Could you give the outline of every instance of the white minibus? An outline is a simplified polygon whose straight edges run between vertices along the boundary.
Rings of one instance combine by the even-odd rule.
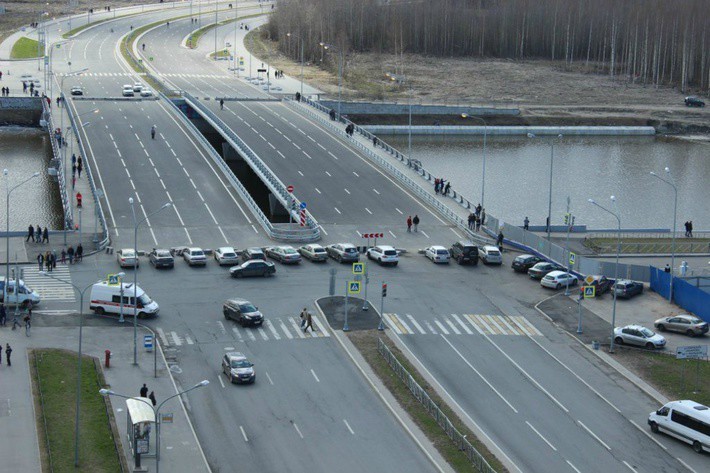
[[[696,452],[700,453],[705,449],[710,450],[710,408],[690,400],[669,402],[657,411],[649,415],[648,423],[653,432],[663,432],[680,440],[692,445]]]

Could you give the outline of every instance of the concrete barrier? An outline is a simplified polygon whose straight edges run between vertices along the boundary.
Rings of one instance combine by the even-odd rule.
[[[654,128],[649,126],[626,127],[618,126],[508,126],[490,126],[486,127],[480,126],[411,126],[411,133],[417,135],[483,135],[486,130],[488,135],[525,135],[529,133],[537,135],[557,135],[561,134],[567,136],[580,135],[614,136],[653,136],[656,132]],[[405,125],[367,125],[360,127],[371,133],[378,135],[403,135],[409,133],[409,127]]]

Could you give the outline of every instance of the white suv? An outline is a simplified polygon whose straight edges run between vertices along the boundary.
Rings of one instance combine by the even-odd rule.
[[[133,86],[129,85],[124,85],[122,91],[122,95],[125,97],[133,97],[134,95],[134,93]]]
[[[398,262],[398,254],[395,248],[391,246],[382,245],[373,247],[367,250],[367,255],[368,259],[372,260],[376,260],[379,264],[384,265],[389,264],[393,266],[397,266]]]
[[[483,263],[488,264],[502,264],[502,256],[499,249],[495,246],[487,245],[478,248],[479,254],[479,258]]]
[[[552,271],[543,277],[540,282],[543,287],[555,289],[559,289],[568,285],[573,286],[577,285],[578,281],[576,277],[572,274],[564,271]]]

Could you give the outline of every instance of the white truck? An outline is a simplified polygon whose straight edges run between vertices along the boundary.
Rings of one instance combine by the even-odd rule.
[[[19,305],[23,307],[27,306],[31,302],[34,307],[41,302],[41,297],[37,292],[26,286],[22,279],[19,280],[19,287],[16,291],[16,280],[10,278],[7,290],[7,300],[5,303],[8,305]],[[5,295],[5,277],[0,277],[0,300],[3,300]]]
[[[158,314],[159,310],[159,305],[148,296],[140,287],[136,286],[135,291],[133,284],[128,283],[112,284],[105,281],[93,284],[90,297],[90,310],[92,310],[97,314],[121,314],[121,298],[123,298],[122,312],[124,316],[132,316],[134,312],[134,291],[137,299],[137,313],[138,317],[143,318],[154,316]]]

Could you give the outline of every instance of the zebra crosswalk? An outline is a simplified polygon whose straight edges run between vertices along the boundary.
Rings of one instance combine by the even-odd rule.
[[[35,265],[22,265],[22,278],[28,287],[36,291],[40,296],[42,302],[51,301],[72,302],[76,302],[76,296],[73,288],[70,284],[39,274],[39,268]],[[71,283],[71,274],[67,265],[58,264],[49,275]]]
[[[511,316],[476,314],[454,314],[437,316],[430,320],[418,320],[410,314],[385,313],[384,318],[386,323],[394,332],[400,335],[428,334],[459,335],[471,335],[475,334],[492,335],[542,336],[542,333],[523,316]]]
[[[305,340],[330,337],[330,333],[324,322],[314,315],[313,320],[314,326],[317,330],[304,333],[300,326],[300,318],[288,316],[280,317],[270,317],[265,320],[262,326],[254,327],[242,327],[230,321],[216,321],[216,328],[222,335],[231,337],[240,342],[275,341]],[[177,347],[185,345],[194,345],[197,341],[192,334],[180,333],[157,327],[156,332],[161,342],[164,347]]]

